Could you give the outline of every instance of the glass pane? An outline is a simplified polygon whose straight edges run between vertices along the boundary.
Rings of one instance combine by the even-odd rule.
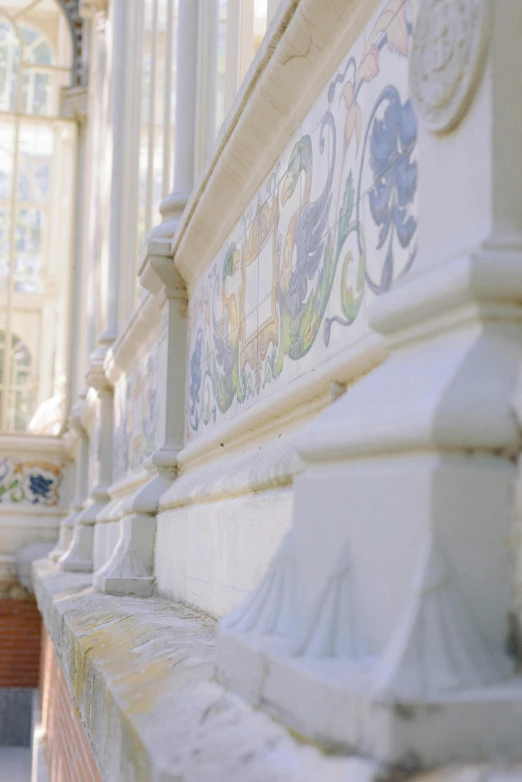
[[[13,27],[7,20],[3,19],[0,10],[0,111],[16,111],[17,107],[17,96],[19,92],[20,75],[21,53],[20,42]]]
[[[67,301],[69,286],[72,211],[74,203],[73,183],[70,175],[74,168],[76,134],[75,125],[58,119],[60,88],[70,83],[71,41],[66,20],[57,2],[19,3],[14,1],[5,7],[17,13],[17,34],[0,11],[0,110],[16,115],[0,119],[0,429],[19,432],[56,433],[56,413],[64,396],[67,371]],[[31,115],[56,117],[49,122],[31,120]]]
[[[17,211],[15,275],[14,286],[16,290],[34,293],[43,291],[43,255],[49,217],[50,174],[54,148],[54,134],[52,129],[42,125],[23,124],[20,131],[18,193],[19,207]]]
[[[254,43],[253,50],[255,54],[259,48],[267,28],[267,0],[254,0]]]
[[[145,20],[143,34],[142,55],[141,92],[141,111],[140,134],[139,167],[138,219],[137,223],[138,241],[138,254],[140,257],[143,249],[143,242],[149,226],[150,219],[147,213],[147,200],[149,152],[149,124],[151,119],[152,93],[152,48],[154,0],[145,0]]]
[[[156,71],[155,75],[154,130],[153,179],[152,222],[158,221],[159,213],[159,206],[163,197],[163,156],[164,134],[164,109],[166,74],[166,63],[165,56],[166,44],[167,0],[158,0],[158,14],[155,47]]]
[[[173,187],[173,173],[175,166],[174,148],[175,128],[176,96],[177,64],[177,28],[178,0],[175,0],[173,6],[172,50],[171,68],[170,107],[170,176],[168,192],[171,192]]]
[[[219,0],[218,50],[217,71],[217,95],[216,118],[216,132],[218,132],[223,122],[225,114],[226,79],[227,53],[227,8],[228,0]]]

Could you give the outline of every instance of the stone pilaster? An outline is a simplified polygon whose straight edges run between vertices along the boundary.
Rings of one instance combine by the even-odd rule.
[[[160,293],[163,288],[165,297],[162,315],[163,327],[161,360],[164,370],[161,375],[163,386],[160,390],[161,410],[159,422],[162,444],[145,463],[151,477],[126,503],[130,511],[121,520],[121,532],[117,546],[111,558],[94,576],[94,585],[104,593],[149,596],[154,588],[154,543],[157,513],[161,496],[167,491],[177,473],[177,455],[183,446],[186,336],[186,292],[184,284],[171,259],[160,254],[167,249],[165,241],[151,241],[149,245],[147,272],[143,281],[152,293]]]

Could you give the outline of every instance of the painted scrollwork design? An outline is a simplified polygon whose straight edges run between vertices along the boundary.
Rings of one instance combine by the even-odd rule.
[[[331,347],[335,328],[337,346],[343,331],[358,320],[366,291],[378,296],[386,292],[414,263],[418,222],[416,211],[418,168],[416,157],[417,122],[410,98],[404,95],[409,50],[417,5],[415,0],[387,0],[365,39],[360,55],[350,54],[325,89],[321,98],[326,108],[314,127],[299,134],[284,159],[280,161],[234,229],[234,234],[191,298],[191,315],[187,420],[189,436],[255,402],[266,388],[287,376],[289,363],[304,361],[314,346],[322,344],[325,359]],[[386,83],[383,55],[401,63],[404,83]]]

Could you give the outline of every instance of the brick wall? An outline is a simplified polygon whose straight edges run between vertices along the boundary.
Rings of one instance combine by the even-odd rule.
[[[41,620],[35,600],[31,596],[24,599],[0,599],[0,688],[34,688],[38,687],[39,671]]]
[[[0,584],[0,746],[29,746],[31,737],[32,698],[35,689],[38,685],[39,673],[41,619],[33,596],[20,584],[14,580],[2,580]]]
[[[44,629],[42,637],[41,676],[40,684],[41,692],[42,725],[49,782],[102,782],[79,717],[73,703],[63,675],[55,655],[52,643]]]

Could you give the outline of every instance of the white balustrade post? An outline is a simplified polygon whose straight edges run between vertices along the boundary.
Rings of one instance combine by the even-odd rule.
[[[94,574],[93,583],[99,590],[109,594],[147,596],[153,593],[154,585],[154,543],[156,527],[156,515],[161,497],[167,490],[177,474],[177,455],[183,446],[186,337],[186,293],[185,286],[171,259],[164,257],[165,243],[161,240],[149,243],[149,261],[157,280],[161,279],[164,287],[165,298],[163,303],[160,354],[162,369],[159,374],[160,382],[159,392],[160,410],[158,425],[160,446],[144,464],[151,476],[146,484],[133,496],[129,513],[122,519],[119,542],[112,556],[103,567]]]
[[[83,509],[87,494],[88,466],[88,456],[89,446],[88,437],[82,423],[85,401],[82,401],[73,408],[70,419],[71,429],[75,431],[77,438],[77,448],[75,470],[75,493],[68,514],[61,522],[58,542],[49,554],[51,560],[58,561],[68,550],[72,542],[73,533],[76,521]]]
[[[184,378],[186,321],[185,306],[185,286],[172,261],[170,247],[180,216],[192,189],[194,177],[198,20],[199,0],[179,0],[178,33],[174,183],[173,191],[159,206],[164,221],[151,231],[146,239],[145,255],[140,272],[141,283],[155,295],[164,294],[163,307],[164,341],[165,348],[162,352],[163,374],[165,384],[161,391],[164,398],[163,445],[146,463],[152,477],[132,500],[132,513],[123,519],[119,542],[112,556],[94,576],[94,585],[105,593],[147,595],[152,593],[154,585],[153,572],[155,521],[159,500],[174,478],[177,470],[177,455],[183,444]]]
[[[100,418],[99,426],[98,465],[97,480],[95,486],[91,490],[83,511],[76,517],[71,546],[66,553],[60,560],[62,569],[69,571],[86,572],[91,572],[93,568],[93,556],[94,530],[98,515],[109,501],[108,490],[112,482],[113,428],[113,388],[106,378],[104,368],[102,364],[95,365],[91,363],[88,379],[89,385],[97,391],[100,404],[99,412]]]

